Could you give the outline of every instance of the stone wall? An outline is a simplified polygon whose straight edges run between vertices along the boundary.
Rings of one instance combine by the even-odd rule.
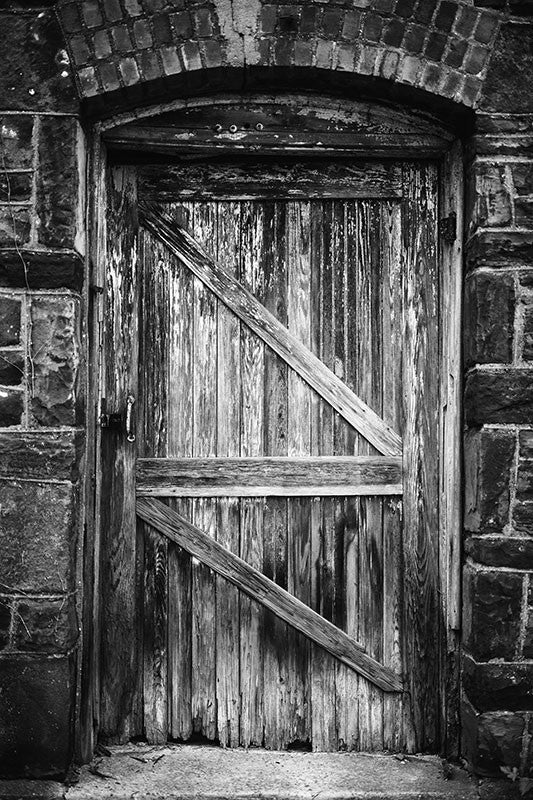
[[[79,604],[76,558],[80,533],[80,468],[83,451],[84,395],[81,291],[84,273],[84,215],[85,173],[84,140],[77,117],[79,104],[66,63],[64,45],[53,9],[0,10],[4,55],[0,76],[0,333],[0,763],[2,774],[64,775],[73,751],[73,725]]]
[[[85,291],[84,233],[85,153],[80,118],[88,131],[93,118],[186,93],[261,87],[311,87],[325,91],[367,91],[450,113],[471,114],[467,142],[467,182],[464,341],[465,373],[465,494],[463,668],[463,753],[479,772],[498,775],[502,766],[528,776],[533,764],[533,119],[531,108],[533,65],[533,3],[529,0],[308,0],[299,4],[280,0],[63,0],[30,4],[14,2],[0,14],[6,45],[0,76],[0,317],[0,443],[4,456],[0,469],[0,762],[4,771],[40,775],[65,773],[72,755],[80,611],[80,536],[84,469]]]

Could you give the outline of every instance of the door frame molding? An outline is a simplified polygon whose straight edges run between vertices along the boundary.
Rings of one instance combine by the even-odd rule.
[[[225,113],[231,108],[263,108],[266,104],[298,110],[304,105],[309,119],[337,113],[345,119],[357,108],[387,110],[414,132],[410,142],[406,131],[384,137],[347,124],[342,136],[331,131],[324,147],[325,130],[313,130],[305,138],[305,123],[298,130],[298,148],[284,142],[274,147],[269,137],[261,148],[256,131],[242,131],[220,138],[221,132],[214,129],[211,137],[203,135],[195,150],[200,155],[283,155],[328,156],[338,154],[380,159],[393,158],[439,160],[439,184],[440,218],[455,221],[455,237],[439,235],[441,308],[448,311],[443,315],[441,339],[441,441],[439,555],[441,580],[440,593],[446,604],[446,644],[440,657],[441,687],[441,751],[450,758],[459,753],[459,660],[461,607],[462,435],[462,362],[461,355],[464,189],[462,143],[434,117],[414,109],[375,102],[359,103],[353,100],[286,93],[282,95],[222,95],[182,99],[116,116],[93,126],[89,174],[89,247],[90,269],[87,306],[87,328],[88,334],[86,515],[83,572],[82,646],[78,669],[76,749],[81,761],[90,760],[98,736],[100,683],[100,518],[99,489],[102,479],[99,470],[101,431],[99,423],[102,356],[103,293],[106,261],[106,176],[110,163],[150,159],[149,136],[150,124],[161,114],[183,115],[207,108],[212,116],[214,100]],[[172,158],[191,157],[191,136],[172,142]],[[372,128],[372,114],[368,115],[368,128]],[[140,133],[135,140],[135,123]],[[124,132],[130,126],[126,143]],[[346,134],[352,137],[351,147]]]

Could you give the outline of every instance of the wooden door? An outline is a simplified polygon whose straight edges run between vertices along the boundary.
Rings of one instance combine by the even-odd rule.
[[[438,168],[434,163],[310,162],[223,163],[140,170],[138,187],[133,169],[115,169],[110,188],[118,214],[109,217],[108,341],[128,363],[114,399],[132,393],[136,399],[136,442],[128,442],[123,433],[103,433],[103,458],[109,477],[101,492],[104,523],[101,728],[108,741],[144,735],[150,742],[208,740],[227,746],[310,747],[316,750],[434,750],[439,746],[441,666],[445,619],[439,595],[442,405],[440,369],[443,325],[438,252]],[[129,216],[137,226],[137,199],[141,203],[138,238],[122,222]],[[291,607],[290,595],[305,605]]]

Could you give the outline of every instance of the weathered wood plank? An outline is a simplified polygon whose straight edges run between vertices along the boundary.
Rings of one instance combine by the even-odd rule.
[[[215,739],[217,734],[216,689],[216,585],[215,576],[202,564],[192,562],[192,695],[191,700],[193,731],[211,740]],[[217,352],[217,300],[202,282],[195,278],[193,292],[194,297],[193,416],[193,452],[195,456],[215,456],[217,428],[216,412]],[[198,240],[205,248],[217,241],[217,209],[215,203],[194,204],[193,211],[193,227]],[[193,521],[214,538],[216,533],[217,500],[200,498],[193,501]]]
[[[240,692],[240,602],[238,590],[221,576],[216,577],[217,616],[216,621],[216,673],[217,734],[221,746],[239,747]],[[241,324],[239,318],[223,304],[219,302],[217,313],[217,455],[228,457],[240,455],[241,401],[241,357],[240,346]],[[217,254],[230,274],[238,277],[240,257],[240,204],[232,203],[218,203],[217,216]],[[227,492],[218,503],[216,535],[218,543],[239,555],[240,541],[240,505],[238,499],[228,497]]]
[[[127,442],[124,434],[103,430],[101,437],[99,483],[100,506],[99,513],[101,546],[99,579],[101,588],[100,734],[107,742],[123,742],[140,733],[142,728],[141,692],[139,688],[142,657],[142,617],[137,559],[143,544],[136,536],[136,523],[133,505],[134,491],[135,445]],[[106,400],[107,412],[118,412],[124,410],[127,394],[137,395],[138,335],[138,304],[137,197],[135,172],[129,168],[116,168],[111,171],[108,182],[107,245],[102,344],[106,356],[101,363],[101,396]]]
[[[243,320],[249,328],[276,352],[313,388],[384,455],[400,455],[402,450],[401,440],[397,433],[387,426],[377,414],[357,396],[259,302],[249,289],[235,281],[219,264],[209,257],[199,244],[183,229],[176,225],[168,215],[143,203],[140,208],[142,223],[183,261],[205,285]]]
[[[201,562],[232,582],[248,595],[274,612],[297,630],[330,652],[349,666],[380,686],[386,691],[401,691],[402,684],[398,677],[366,654],[361,645],[331,623],[234,554],[226,550],[210,536],[174,512],[157,499],[139,498],[136,504],[137,514],[146,522],[183,547]]]
[[[226,200],[236,198],[243,200],[288,200],[330,197],[345,198],[381,198],[402,197],[401,166],[396,162],[371,162],[337,161],[290,162],[262,161],[255,159],[250,163],[221,162],[213,164],[199,163],[170,166],[163,172],[157,167],[148,167],[143,170],[143,196],[156,195],[159,202],[178,196],[192,200],[211,199]]]
[[[137,459],[137,495],[142,496],[319,496],[358,495],[375,494],[400,495],[402,491],[402,459],[397,457],[363,456],[314,457],[310,456],[288,457],[265,457],[219,458]]]
[[[240,619],[241,637],[240,656],[241,716],[240,733],[242,747],[263,745],[264,713],[263,666],[264,656],[263,611],[241,594],[240,603]],[[241,453],[245,456],[258,456],[263,454],[264,420],[264,342],[245,326],[241,326]],[[262,269],[264,254],[264,209],[250,202],[242,202],[241,208],[240,245],[240,280],[249,292],[262,298],[264,294],[264,274]],[[241,557],[258,569],[262,569],[263,551],[262,531],[264,510],[264,499],[242,498],[241,503],[241,534],[240,551]]]

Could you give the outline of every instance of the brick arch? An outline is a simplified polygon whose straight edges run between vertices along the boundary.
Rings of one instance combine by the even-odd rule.
[[[227,70],[237,74],[276,68],[317,73],[324,78],[334,72],[336,81],[353,74],[397,89],[405,87],[475,109],[502,14],[473,6],[472,2],[452,0],[308,0],[299,4],[268,0],[58,0],[57,9],[81,98],[90,102],[102,98],[127,93],[136,102],[148,102],[152,89],[161,95],[161,84],[176,85],[176,79],[191,79],[197,89],[215,73],[223,76],[218,80],[223,87]]]

